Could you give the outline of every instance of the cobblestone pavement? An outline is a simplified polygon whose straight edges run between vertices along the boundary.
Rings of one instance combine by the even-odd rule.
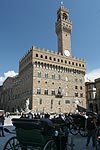
[[[90,150],[95,150],[95,147],[94,149],[92,148],[92,144],[91,142],[88,148],[86,148],[86,138],[85,137],[81,137],[79,134],[75,136],[74,136],[70,134],[69,135],[69,143],[72,138],[73,140],[74,146],[73,150]],[[3,150],[4,145],[5,145],[9,138],[13,137],[11,136],[16,136],[14,134],[10,134],[5,132],[5,137],[0,137],[0,150]],[[14,116],[12,117],[12,116],[9,118],[5,118],[5,120],[4,127],[8,128],[11,132],[12,131],[15,129],[13,125],[12,124],[11,119],[14,118],[16,118],[17,117],[18,119],[18,116]],[[72,149],[69,148],[68,150],[72,150]]]
[[[79,135],[72,136],[74,135],[69,135],[72,137],[73,141],[73,142],[75,145],[73,150],[95,150],[97,149],[92,147],[92,143],[91,141],[88,147],[86,147],[86,142],[87,138],[85,137],[83,137],[78,134]],[[91,140],[92,140],[92,139],[91,138]]]

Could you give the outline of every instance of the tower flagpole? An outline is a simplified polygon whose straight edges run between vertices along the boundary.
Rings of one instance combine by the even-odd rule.
[[[61,5],[63,6],[64,5],[64,1],[62,0],[61,1]]]

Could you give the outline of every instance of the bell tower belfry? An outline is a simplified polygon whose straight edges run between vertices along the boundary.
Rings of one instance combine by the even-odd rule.
[[[72,23],[69,19],[69,12],[66,8],[65,10],[63,3],[58,10],[57,13],[57,19],[55,27],[57,36],[58,38],[58,53],[62,53],[60,54],[65,55],[69,57],[70,56],[72,56],[71,47],[71,37],[72,27]]]

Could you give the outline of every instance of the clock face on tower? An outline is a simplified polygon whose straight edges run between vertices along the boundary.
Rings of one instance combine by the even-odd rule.
[[[70,56],[70,54],[69,50],[65,50],[64,52],[65,56],[68,56],[66,57]]]

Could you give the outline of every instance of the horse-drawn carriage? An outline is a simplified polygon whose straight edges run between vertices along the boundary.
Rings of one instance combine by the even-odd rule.
[[[39,119],[31,119],[23,118],[17,119],[19,118],[15,119],[16,118],[12,119],[12,122],[15,127],[16,134],[17,135],[13,137],[8,140],[4,147],[4,150],[56,150],[56,145],[52,137],[53,135],[53,131],[52,128],[50,132],[50,129],[49,128],[50,133],[49,131],[48,133],[44,130],[46,130],[46,124]]]
[[[57,146],[57,141],[55,140],[61,139],[61,134],[57,135],[56,134],[56,127],[50,127],[49,125],[49,129],[47,123],[45,122],[41,119],[36,119],[20,118],[14,118],[13,117],[12,122],[15,127],[15,130],[16,136],[10,138],[5,145],[3,150],[58,150]],[[58,126],[57,128],[58,132],[60,132],[61,125],[56,125]],[[67,150],[66,146],[64,150]],[[59,149],[59,150],[63,150],[61,149],[63,148]],[[59,141],[60,143],[62,142],[60,141]],[[59,136],[57,137],[55,136]],[[60,139],[59,137],[60,136]]]
[[[72,114],[71,117],[71,121],[69,121],[69,130],[71,134],[76,135],[79,133],[81,136],[86,137],[87,135],[87,131],[85,127],[85,123],[86,119],[85,116],[79,115],[81,114]]]

